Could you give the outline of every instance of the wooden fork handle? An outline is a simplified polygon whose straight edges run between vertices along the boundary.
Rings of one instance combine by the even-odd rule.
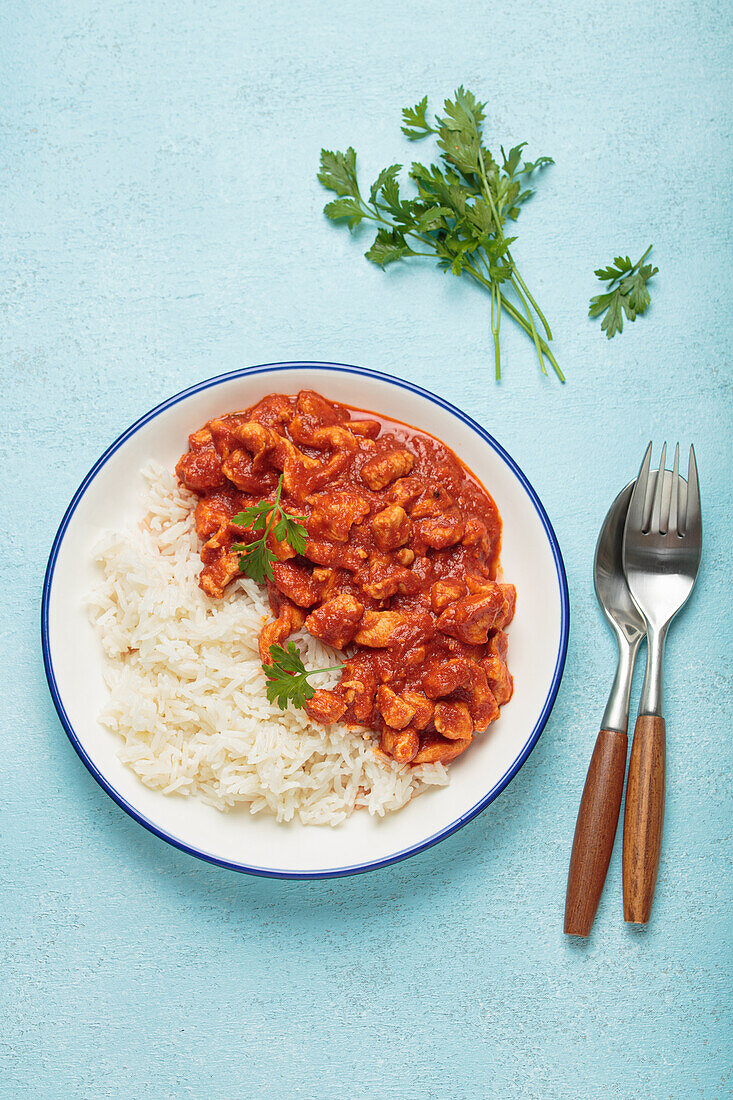
[[[622,796],[626,766],[627,736],[625,732],[604,729],[599,732],[587,774],[579,809],[572,848],[566,894],[564,933],[588,937],[592,926],[606,877],[616,832]]]
[[[636,723],[630,758],[626,797],[623,843],[623,884],[624,918],[627,922],[645,924],[649,921],[657,878],[663,826],[665,790],[665,721],[660,715],[639,715]]]

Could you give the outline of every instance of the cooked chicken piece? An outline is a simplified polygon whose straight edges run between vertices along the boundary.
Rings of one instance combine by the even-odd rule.
[[[487,641],[489,631],[496,626],[506,605],[505,598],[498,585],[492,584],[484,594],[465,596],[447,607],[440,615],[437,624],[439,630],[469,644],[481,644]]]
[[[469,547],[475,547],[488,557],[491,555],[492,548],[487,529],[485,524],[476,517],[471,517],[466,521],[465,530],[462,540],[463,545]]]
[[[197,533],[201,539],[206,540],[222,529],[227,530],[230,520],[230,510],[227,506],[226,502],[215,497],[203,497],[198,502],[195,509],[195,521]]]
[[[380,748],[382,752],[391,757],[399,764],[405,764],[413,761],[419,748],[419,738],[417,732],[412,729],[405,729],[399,732],[393,730],[386,727],[382,733],[380,743]]]
[[[344,649],[353,639],[364,612],[364,607],[354,596],[343,594],[327,601],[310,613],[305,622],[306,628],[313,636],[336,649]]]
[[[411,723],[414,729],[420,731],[426,728],[429,724],[433,717],[434,709],[434,705],[426,696],[419,692],[410,690],[403,690],[400,697],[413,708],[413,716]]]
[[[308,539],[306,545],[306,557],[311,561],[320,565],[343,569],[354,572],[360,568],[367,557],[366,551],[335,543]]]
[[[474,726],[468,706],[464,703],[460,702],[441,701],[435,705],[434,722],[436,730],[443,736],[453,741],[470,739]]]
[[[355,720],[364,723],[369,720],[373,710],[378,683],[377,677],[370,655],[362,654],[349,659],[346,664],[339,687],[339,692],[347,702]]]
[[[383,611],[379,612],[367,610],[364,614],[359,629],[354,638],[357,644],[374,648],[384,648],[394,643],[397,635],[405,623],[405,619],[400,613],[393,611]]]
[[[437,517],[442,517],[451,510],[455,511],[454,504],[454,499],[448,491],[442,486],[436,486],[425,493],[417,503],[409,510],[413,519],[417,519]]]
[[[331,538],[340,542],[347,542],[351,527],[356,523],[360,523],[369,513],[370,507],[367,501],[357,493],[345,491],[328,492],[309,497],[307,503],[311,505],[312,509],[308,522],[309,533],[315,538]]]
[[[384,551],[394,550],[404,545],[410,537],[411,522],[404,509],[398,505],[389,505],[374,516],[372,520],[372,527],[376,543]]]
[[[422,680],[423,688],[428,698],[435,699],[447,696],[459,688],[468,686],[470,675],[469,662],[462,658],[453,658],[445,661],[435,657],[423,671]]]
[[[323,469],[322,465],[319,460],[302,452],[289,440],[281,436],[281,443],[273,457],[273,463],[277,468],[282,470],[283,478],[283,490],[298,509],[310,493],[317,487],[316,482]]]
[[[324,424],[333,424],[349,421],[350,413],[347,407],[328,400],[314,390],[300,390],[297,396],[296,407],[298,412]]]
[[[442,516],[418,521],[414,527],[417,538],[422,540],[426,545],[434,549],[445,549],[459,543],[464,533],[464,522],[457,510],[444,513]]]
[[[387,725],[396,730],[402,730],[410,724],[415,713],[414,708],[401,696],[397,694],[388,686],[383,684],[377,689],[377,706]]]
[[[515,612],[517,595],[515,586],[512,584],[499,583],[499,587],[503,595],[506,602],[506,610],[503,610],[500,621],[497,625],[504,629],[512,622]]]
[[[189,446],[191,450],[198,451],[210,448],[214,446],[214,439],[210,427],[205,426],[189,435]]]
[[[322,689],[316,689],[311,699],[306,702],[305,707],[307,713],[310,718],[324,724],[328,724],[339,721],[347,709],[347,705],[342,698],[333,691]]]
[[[243,446],[252,456],[252,472],[259,473],[273,466],[270,459],[279,446],[282,438],[277,432],[252,419],[237,426],[234,433]]]
[[[409,570],[391,563],[390,557],[373,555],[370,561],[367,580],[361,584],[363,592],[372,599],[381,600],[389,598],[399,592],[403,594],[410,594],[416,592],[418,587],[417,580]]]
[[[225,484],[225,479],[222,473],[221,457],[213,446],[197,452],[190,451],[183,455],[176,466],[176,473],[181,483],[194,492],[203,492],[217,488]]]
[[[471,662],[471,679],[466,693],[469,709],[473,722],[475,730],[484,730],[493,722],[498,719],[500,712],[494,695],[489,685],[484,669],[479,665]]]
[[[425,483],[421,478],[415,477],[406,477],[395,481],[391,487],[387,494],[387,500],[404,508],[406,508],[421,495],[425,487]]]
[[[431,607],[436,614],[442,612],[447,606],[466,594],[467,590],[466,584],[462,581],[457,579],[448,579],[446,580],[438,581],[433,584],[430,591]]]
[[[248,451],[243,449],[232,449],[222,464],[222,472],[237,488],[255,498],[259,499],[267,496],[274,491],[277,485],[277,472],[262,461],[258,470],[254,470],[254,459]]]
[[[234,551],[220,555],[216,560],[205,565],[201,572],[199,580],[199,587],[208,595],[214,598],[219,598],[223,596],[225,587],[239,574],[239,554]]]
[[[513,679],[505,663],[500,657],[492,655],[485,658],[480,662],[481,666],[485,673],[489,687],[495,699],[497,706],[502,706],[511,699],[513,692]]]
[[[464,740],[447,740],[438,735],[433,737],[429,736],[422,741],[420,749],[411,761],[415,765],[438,762],[447,763],[454,759],[466,750],[470,745],[472,741],[471,737]]]
[[[508,637],[502,629],[496,629],[491,632],[488,641],[488,654],[499,657],[504,662],[506,662],[508,647]]]
[[[293,632],[301,627],[305,620],[305,612],[278,593],[278,615],[276,619],[265,623],[260,633],[259,646],[260,657],[264,664],[272,664],[272,659],[269,648],[273,644],[282,644]]]
[[[384,455],[378,456],[367,461],[361,469],[361,477],[365,484],[374,491],[381,490],[396,479],[408,474],[412,470],[414,463],[414,457],[408,450],[394,450]]]
[[[321,602],[325,602],[340,585],[343,580],[348,574],[333,568],[323,567],[316,566],[312,572],[312,576],[315,582],[319,585]]]
[[[427,654],[427,645],[425,641],[421,643],[405,648],[404,645],[400,656],[402,671],[409,672],[416,669],[420,669],[424,666]]]
[[[345,426],[354,434],[360,437],[373,440],[377,438],[381,429],[381,426],[378,421],[367,419],[360,420],[351,420]]]
[[[395,555],[395,560],[401,565],[405,567],[412,565],[415,560],[415,554],[413,550],[409,548],[401,548]]]
[[[263,398],[251,411],[249,419],[263,424],[269,427],[277,428],[288,423],[292,418],[293,412],[289,398],[282,394],[270,394]]]
[[[279,562],[273,564],[274,582],[278,589],[294,603],[300,607],[306,608],[311,607],[321,599],[321,589],[308,570],[301,566]]]

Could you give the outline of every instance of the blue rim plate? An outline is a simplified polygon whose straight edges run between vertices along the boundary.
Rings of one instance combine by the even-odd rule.
[[[467,414],[426,389],[384,373],[342,364],[301,361],[254,366],[214,377],[177,393],[141,417],[109,446],[82,481],[66,511],[54,539],[45,574],[42,599],[41,632],[44,666],[51,695],[61,722],[77,754],[100,785],[123,810],[157,836],[190,855],[230,869],[268,877],[287,878],[325,878],[361,873],[400,861],[425,850],[458,830],[485,809],[517,774],[538,741],[555,702],[565,663],[569,630],[569,599],[564,563],[553,528],[532,485],[504,448]],[[177,835],[134,804],[134,798],[122,793],[96,762],[70,718],[63,679],[54,663],[53,631],[50,610],[62,547],[83,501],[112,458],[147,426],[186,400],[199,394],[202,400],[216,387],[262,375],[276,376],[283,372],[322,372],[342,384],[345,376],[365,387],[386,386],[396,398],[418,398],[433,405],[439,418],[447,414],[464,426],[459,430],[470,445],[479,446],[474,435],[493,452],[493,460],[503,463],[528,499],[551,556],[559,617],[552,669],[543,703],[537,709],[534,723],[516,755],[497,780],[465,809],[438,829],[376,859],[311,869],[291,866],[266,866],[224,857]],[[393,817],[398,818],[426,797],[435,798],[437,794],[423,795]],[[441,437],[460,454],[453,438]],[[356,399],[348,403],[361,407],[371,407]],[[199,426],[195,413],[189,430]],[[278,387],[274,385],[261,390],[261,395]],[[395,417],[415,424],[408,416]],[[491,483],[486,486],[495,495]],[[510,667],[512,647],[510,634]],[[343,396],[332,394],[339,401]]]

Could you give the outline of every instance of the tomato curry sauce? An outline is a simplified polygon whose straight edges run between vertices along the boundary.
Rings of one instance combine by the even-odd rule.
[[[449,448],[430,435],[332,402],[310,390],[295,395],[271,394],[250,409],[214,418],[189,437],[189,448],[175,467],[181,483],[200,497],[195,512],[196,528],[202,541],[200,587],[215,599],[239,573],[239,553],[231,545],[253,541],[258,535],[232,523],[232,517],[254,502],[273,499],[282,473],[281,503],[286,513],[304,517],[308,536],[303,556],[270,534],[267,544],[277,559],[267,589],[274,619],[264,624],[259,641],[262,661],[271,662],[269,648],[302,627],[324,643],[348,654],[339,684],[332,690],[317,690],[306,706],[310,717],[324,724],[340,721],[379,732],[381,750],[403,765],[452,760],[470,746],[474,733],[486,729],[512,695],[513,685],[506,663],[508,626],[515,612],[515,586],[497,581],[502,523],[494,501]]]

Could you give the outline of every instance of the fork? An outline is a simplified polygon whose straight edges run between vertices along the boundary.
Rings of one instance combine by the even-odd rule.
[[[627,922],[647,924],[650,916],[658,872],[664,812],[665,772],[665,723],[662,714],[662,670],[665,639],[670,623],[692,592],[701,556],[702,530],[698,478],[694,448],[690,448],[687,482],[679,475],[679,443],[675,449],[672,473],[666,470],[666,442],[663,447],[658,472],[650,472],[652,447],[649,443],[630,502],[624,531],[623,562],[629,589],[647,624],[647,654],[646,669],[629,762],[623,836],[623,882],[624,918]]]

